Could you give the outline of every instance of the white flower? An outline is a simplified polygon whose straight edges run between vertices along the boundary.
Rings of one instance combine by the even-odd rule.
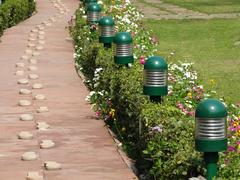
[[[86,96],[85,101],[89,102],[90,100],[90,96],[88,96],[90,95]]]
[[[77,54],[75,52],[73,55],[74,60],[77,56]]]
[[[95,88],[99,86],[99,83],[95,83],[94,85],[94,89]]]
[[[94,95],[96,92],[94,91],[90,91],[89,95],[90,97]]]
[[[222,167],[220,168],[223,168],[227,165],[224,164],[219,165]]]

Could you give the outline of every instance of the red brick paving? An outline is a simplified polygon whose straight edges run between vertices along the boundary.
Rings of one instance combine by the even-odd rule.
[[[79,0],[61,0],[70,10],[67,14],[63,14],[61,20],[60,18],[49,27],[45,27],[45,43],[44,48],[36,59],[38,60],[38,71],[30,73],[37,73],[40,77],[38,80],[30,80],[30,85],[21,85],[17,84],[17,80],[21,78],[27,78],[28,73],[27,68],[30,65],[27,60],[19,60],[27,48],[29,31],[59,12],[49,0],[38,0],[37,5],[38,13],[29,19],[12,28],[8,29],[5,33],[0,44],[0,108],[0,180],[25,180],[28,171],[36,171],[43,175],[45,180],[119,180],[136,179],[135,175],[128,168],[122,160],[116,149],[113,141],[106,129],[103,122],[94,119],[94,113],[90,110],[90,105],[86,103],[85,98],[88,92],[83,84],[75,72],[73,56],[74,49],[72,44],[64,38],[69,37],[66,27],[69,20],[78,6]],[[39,93],[46,95],[47,100],[32,100],[32,95],[18,95],[19,88],[24,88],[31,89],[31,85],[36,82],[43,84],[44,89],[32,90],[34,95]],[[62,164],[62,170],[52,171],[46,171],[43,167],[43,161],[55,161]],[[27,151],[34,151],[38,153],[40,157],[35,161],[21,161],[21,155]],[[50,139],[57,143],[55,147],[47,150],[43,149],[39,149],[39,142],[44,139]],[[21,131],[29,131],[34,134],[33,140],[19,140],[17,134]],[[36,121],[26,122],[20,121],[19,118],[22,113],[32,113]],[[36,130],[36,122],[46,122],[50,125],[50,129],[45,131]],[[21,99],[28,99],[34,103],[28,107],[19,107],[17,102]],[[36,109],[41,106],[47,106],[50,111],[46,113],[36,113]],[[24,62],[26,66],[25,68],[16,68],[14,64],[18,62]],[[24,76],[19,76],[13,75],[16,71],[24,69]]]

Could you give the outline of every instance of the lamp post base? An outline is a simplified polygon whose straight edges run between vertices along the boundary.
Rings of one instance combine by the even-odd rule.
[[[107,48],[107,49],[112,47],[111,43],[104,43],[104,47]]]
[[[155,103],[161,103],[163,101],[162,96],[150,96],[150,100]]]
[[[207,180],[211,180],[215,177],[217,176],[217,164],[219,156],[218,157],[218,152],[205,152],[204,155],[204,160],[206,165],[207,173]]]

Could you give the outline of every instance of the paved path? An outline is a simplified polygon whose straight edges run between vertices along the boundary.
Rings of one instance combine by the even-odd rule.
[[[207,19],[224,18],[229,19],[234,18],[238,18],[240,17],[240,13],[225,13],[213,14],[209,14],[198,12],[192,10],[186,9],[182,7],[168,3],[165,3],[160,0],[142,0],[144,1],[136,0],[132,0],[133,4],[144,14],[145,18],[158,20],[165,19]]]
[[[117,152],[116,147],[103,122],[94,119],[94,114],[90,109],[90,105],[85,102],[85,98],[88,92],[83,84],[75,73],[73,55],[73,47],[71,42],[66,40],[68,36],[68,32],[65,28],[68,21],[78,6],[79,0],[37,0],[38,13],[24,22],[6,31],[0,44],[0,100],[0,180],[25,180],[28,174],[30,180],[120,180],[135,179],[134,175],[127,167],[120,156]],[[44,166],[44,161],[53,161],[61,164],[63,169],[48,171]],[[24,152],[36,152],[37,159],[32,161],[23,161],[21,158]],[[39,145],[42,140],[52,140],[56,146],[49,149],[40,149]],[[33,139],[29,140],[25,140],[19,139],[18,134],[22,131],[27,131],[33,135]],[[19,117],[23,114],[28,114],[34,118],[32,121],[21,121]],[[37,123],[42,122],[47,123],[50,127],[37,129]],[[19,94],[19,89],[26,89],[30,90],[32,94],[26,95]],[[39,83],[44,86],[40,89],[31,89],[35,83]],[[47,98],[43,100],[33,100],[34,95],[41,95],[37,98]],[[37,74],[31,76],[38,79],[29,79],[28,74]],[[17,84],[20,79],[24,79],[18,83],[27,83],[25,84]],[[19,106],[19,102],[27,106]],[[39,112],[36,111],[41,107]],[[28,105],[26,103],[32,103]]]

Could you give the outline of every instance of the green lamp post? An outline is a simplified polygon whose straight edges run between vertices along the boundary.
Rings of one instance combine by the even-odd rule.
[[[199,103],[197,107],[195,116],[196,120],[195,127],[196,125],[195,134],[195,148],[197,151],[204,152],[204,160],[206,165],[207,173],[207,180],[211,180],[217,176],[217,170],[218,152],[227,150],[227,127],[226,122],[227,112],[226,108],[223,103],[215,99],[208,99]]]
[[[90,25],[97,24],[99,22],[101,10],[101,6],[97,3],[90,3],[87,7],[87,21]]]
[[[168,94],[167,78],[168,70],[168,66],[165,60],[162,58],[158,56],[153,56],[149,58],[148,59],[144,65],[144,83],[143,92],[145,95],[149,95],[151,100],[154,102],[161,102],[162,100],[162,96],[164,96]]]
[[[131,36],[128,32],[118,32],[115,36],[113,40],[115,44],[115,51],[114,60],[116,64],[119,64],[126,65],[130,63],[133,63],[134,60],[133,55],[132,44],[133,40]]]
[[[111,19],[113,18],[109,16],[105,16],[101,18],[99,22],[99,28],[100,32],[99,41],[100,43],[104,43],[104,47],[109,48],[111,48],[111,44],[113,41],[113,39],[115,35],[115,26],[114,28],[115,23],[113,19]]]
[[[92,3],[97,3],[99,1],[97,0],[82,0],[84,5],[85,5],[85,6],[87,10],[87,6]]]

